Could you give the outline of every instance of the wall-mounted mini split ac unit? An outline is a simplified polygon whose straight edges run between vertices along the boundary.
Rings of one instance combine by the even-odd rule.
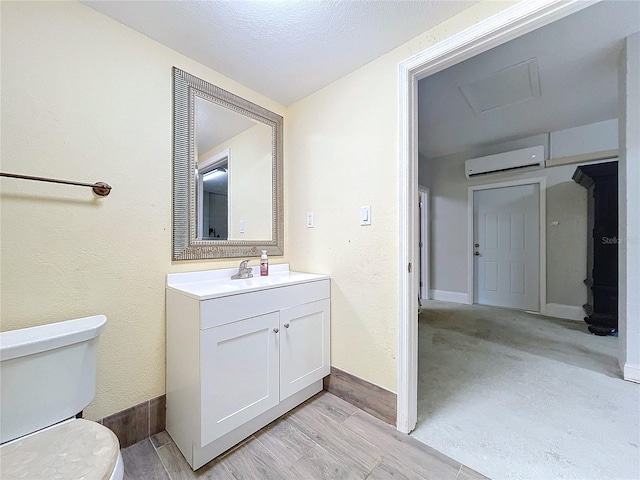
[[[523,169],[532,170],[544,168],[545,164],[544,151],[544,145],[532,147],[487,156],[470,159],[465,162],[465,173],[467,178],[471,178],[482,175],[505,172],[523,170]]]

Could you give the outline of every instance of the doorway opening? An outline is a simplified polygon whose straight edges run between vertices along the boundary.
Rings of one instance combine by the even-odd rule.
[[[403,64],[401,74],[403,82],[401,82],[403,109],[401,117],[403,136],[402,134],[401,182],[406,179],[406,184],[400,186],[403,194],[401,209],[401,224],[402,242],[400,260],[400,303],[398,401],[398,429],[408,432],[415,426],[417,418],[417,385],[417,365],[413,363],[416,359],[418,346],[417,337],[418,331],[416,309],[412,306],[419,294],[422,299],[421,285],[411,274],[411,263],[423,262],[420,256],[419,224],[416,220],[419,215],[419,208],[414,199],[418,190],[417,179],[417,155],[419,140],[417,130],[417,100],[418,94],[417,81],[440,71],[471,57],[470,52],[477,47],[477,54],[490,49],[485,44],[490,41],[495,42],[492,47],[504,42],[497,38],[504,39],[513,34],[513,29],[496,36],[495,32],[501,27],[494,24],[492,29],[486,29],[474,38],[468,31],[460,35],[467,43],[463,45],[454,43],[454,39],[441,50],[436,47]],[[513,37],[523,35],[527,29],[533,30],[532,23],[538,22],[537,28],[581,9],[572,3],[569,9],[560,14],[555,7],[542,16],[529,12],[521,17],[515,16],[519,21],[531,14],[528,20],[518,26],[524,31]],[[477,242],[472,233],[474,229],[473,212],[473,199],[476,192],[483,192],[482,188],[474,188],[469,192],[471,206],[469,210],[471,218],[471,226],[468,230],[470,238],[465,235],[458,235],[456,241],[463,237],[469,257],[469,268],[467,273],[480,269],[476,264],[474,252],[482,253],[478,250],[472,250]],[[544,266],[541,260],[547,258],[539,251],[538,257],[541,261],[538,271],[539,291],[535,309],[530,306],[519,306],[524,310],[532,310],[543,312],[547,302],[543,296],[547,290],[542,283],[547,276],[543,274]],[[478,278],[468,274],[465,279],[470,285],[466,293],[468,303],[478,302]],[[433,186],[426,183],[430,189],[432,206],[442,201]],[[544,231],[547,225],[544,214],[540,209],[538,213],[539,233]],[[606,364],[618,370],[617,356],[608,352]],[[580,159],[555,165],[573,170]],[[525,278],[523,271],[528,269],[515,266],[514,277]],[[440,215],[444,218],[451,224],[458,225],[465,224],[453,217]],[[430,288],[434,289],[437,281],[431,276]],[[557,226],[563,222],[551,221],[548,225]],[[544,197],[543,192],[538,191],[538,200]],[[438,261],[439,252],[434,254],[433,261]],[[456,208],[460,209],[460,199],[456,199]],[[545,244],[544,239],[540,242],[539,249],[543,248]],[[462,383],[459,388],[463,390],[468,386]],[[455,273],[456,269],[448,265],[449,269]],[[499,313],[491,311],[491,315],[499,316]],[[486,190],[497,188],[494,184]],[[445,183],[445,187],[451,187],[450,183]],[[467,255],[463,254],[464,258],[463,262],[467,260]],[[582,161],[595,159],[596,158],[582,159]],[[434,243],[430,249],[437,248]],[[486,155],[499,152],[487,152]],[[438,219],[438,213],[432,217]],[[566,183],[571,180],[571,173]],[[485,282],[488,276],[485,271]],[[457,167],[459,172],[464,170]],[[563,242],[567,246],[571,243]],[[461,287],[458,292],[464,291]]]
[[[399,181],[399,291],[397,429],[407,434],[416,427],[417,415],[418,303],[419,297],[419,283],[412,267],[418,260],[417,202],[418,190],[418,130],[417,85],[418,81],[488,50],[587,7],[590,3],[578,1],[558,2],[549,0],[542,4],[538,3],[521,2],[414,56],[400,64],[399,99],[400,142]]]

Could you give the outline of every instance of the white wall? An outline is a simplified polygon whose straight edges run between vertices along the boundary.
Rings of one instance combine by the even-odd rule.
[[[472,186],[545,176],[547,184],[546,194],[547,210],[546,224],[547,234],[547,303],[558,309],[557,305],[573,307],[574,318],[579,318],[582,313],[581,308],[587,299],[587,291],[583,281],[586,277],[587,213],[587,191],[572,180],[572,176],[578,164],[567,165],[515,174],[506,173],[468,179],[464,175],[464,162],[470,158],[543,144],[548,153],[548,135],[539,135],[501,144],[482,147],[474,150],[429,160],[422,158],[420,165],[420,183],[430,188],[431,198],[431,289],[440,294],[444,292],[467,293],[468,263],[467,246],[468,187]]]
[[[620,343],[619,358],[625,379],[640,382],[640,157],[640,64],[640,33],[636,33],[626,38],[625,45],[618,63],[619,73],[620,138],[619,191],[619,238],[623,241],[619,245],[619,331]]]
[[[107,315],[107,326],[99,341],[97,397],[84,413],[94,420],[165,393],[165,334],[164,289],[166,273],[238,266],[238,260],[171,262],[172,65],[282,115],[286,108],[77,2],[1,2],[1,61],[2,109],[1,154],[3,171],[89,182],[105,181],[114,187],[107,198],[97,199],[90,189],[2,178],[1,183],[1,280],[2,331],[101,313]],[[276,264],[286,258],[276,257],[271,260]]]

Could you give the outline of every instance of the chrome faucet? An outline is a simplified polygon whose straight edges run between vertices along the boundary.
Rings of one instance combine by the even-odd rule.
[[[247,266],[247,265],[250,260],[244,260],[240,263],[238,272],[230,278],[233,279],[242,279],[251,278],[253,277],[252,268]]]

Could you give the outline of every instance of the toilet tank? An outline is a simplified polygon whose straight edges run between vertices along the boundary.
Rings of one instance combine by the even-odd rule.
[[[104,314],[0,333],[0,441],[5,442],[41,429],[74,416],[86,407],[93,399],[95,395],[98,337],[104,328],[106,321]]]

